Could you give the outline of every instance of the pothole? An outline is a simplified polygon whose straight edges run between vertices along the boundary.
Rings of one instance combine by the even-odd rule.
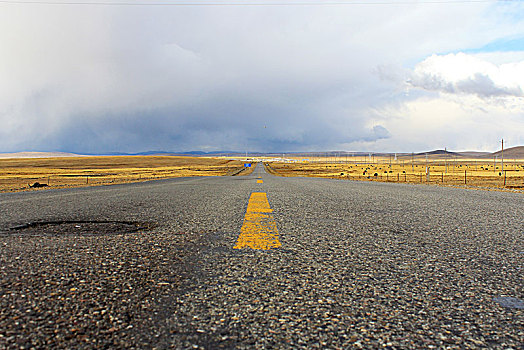
[[[39,222],[29,223],[11,228],[10,231],[12,233],[38,235],[38,234],[57,235],[98,235],[121,234],[133,233],[139,231],[146,231],[154,228],[156,224],[143,222],[121,221],[52,221],[48,222]]]

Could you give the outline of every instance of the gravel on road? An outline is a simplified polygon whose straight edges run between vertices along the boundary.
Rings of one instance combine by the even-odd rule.
[[[299,178],[281,178],[268,175],[258,166],[251,176],[169,180],[122,186],[0,195],[0,347],[5,348],[281,348],[481,348],[520,349],[524,347],[523,273],[524,259],[524,198],[518,194],[390,184]],[[273,211],[283,248],[267,250],[234,249],[251,192],[266,192]],[[145,225],[124,233],[115,223]],[[69,228],[61,230],[47,223],[68,223]],[[263,184],[256,184],[256,177],[263,178]]]

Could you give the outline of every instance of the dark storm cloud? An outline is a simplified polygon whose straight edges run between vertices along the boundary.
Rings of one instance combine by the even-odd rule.
[[[401,8],[394,6],[319,7],[149,8],[69,6],[3,6],[0,12],[0,122],[0,150],[4,152],[26,150],[58,150],[80,152],[137,152],[151,150],[208,150],[231,149],[257,151],[287,151],[334,149],[361,142],[368,144],[393,137],[391,130],[384,122],[387,116],[376,112],[389,103],[400,105],[397,83],[385,83],[380,77],[388,74],[375,68],[420,59],[437,50],[454,49],[473,39],[466,35],[448,45],[450,34],[474,28],[484,6],[457,5],[452,8]],[[472,91],[481,83],[488,86],[489,80],[477,80],[454,87]],[[451,23],[460,23],[449,28],[443,24],[439,12]],[[434,45],[428,45],[427,34],[432,36]],[[465,11],[471,15],[470,19],[464,17]]]

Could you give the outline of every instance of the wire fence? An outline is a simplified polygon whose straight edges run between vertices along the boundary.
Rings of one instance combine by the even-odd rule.
[[[163,175],[150,175],[146,176],[142,175],[128,175],[124,177],[120,176],[104,175],[100,176],[94,175],[42,175],[38,176],[23,176],[19,177],[13,176],[0,178],[0,189],[7,190],[18,190],[31,188],[52,187],[60,188],[63,187],[76,187],[88,185],[106,185],[120,183],[125,183],[145,181],[160,179],[166,177]]]
[[[249,174],[254,167],[246,169],[244,166],[218,166],[207,168],[188,167],[172,170],[173,169],[137,172],[110,173],[70,174],[45,173],[20,175],[14,174],[3,174],[0,178],[0,192],[4,192],[25,190],[33,188],[61,188],[93,186],[140,182],[188,176],[228,176]]]
[[[459,185],[504,188],[520,188],[524,189],[524,175],[508,174],[510,172],[505,170],[503,174],[490,176],[469,174],[466,170],[463,174],[448,174],[442,173],[438,174],[410,173],[382,173],[384,174],[375,173],[371,175],[349,174],[340,175],[339,178],[343,178],[353,180],[361,180],[387,182],[408,183],[430,184],[441,185]]]
[[[373,181],[403,183],[444,185],[455,186],[473,186],[480,187],[524,189],[524,162],[515,160],[503,164],[484,160],[464,161],[433,160],[429,161],[417,160],[408,162],[403,160],[393,161],[384,160],[373,162],[338,160],[324,158],[312,161],[284,162],[274,163],[270,168],[274,173],[286,176],[305,176],[322,177],[364,181]]]

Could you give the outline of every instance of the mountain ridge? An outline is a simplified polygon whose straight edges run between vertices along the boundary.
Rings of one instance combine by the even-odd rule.
[[[356,152],[342,151],[312,152],[247,152],[247,157],[252,156],[303,156],[328,157],[352,155],[353,156],[366,156],[370,154],[379,157],[387,157],[395,155],[399,157],[404,157],[411,156],[422,157],[429,156],[433,158],[440,156],[445,156],[467,158],[475,158],[482,159],[495,157],[500,158],[502,155],[502,150],[494,152],[470,151],[452,151],[439,149],[431,151],[413,153],[399,152],[368,152],[360,151]],[[106,156],[206,156],[245,156],[246,152],[229,150],[227,151],[184,151],[180,152],[162,151],[149,151],[133,153],[117,152],[111,152],[95,154],[84,154],[68,152],[52,152],[30,151],[6,153],[0,153],[0,159],[23,158],[44,158],[67,157]],[[524,159],[524,146],[516,146],[504,150],[504,158]]]

